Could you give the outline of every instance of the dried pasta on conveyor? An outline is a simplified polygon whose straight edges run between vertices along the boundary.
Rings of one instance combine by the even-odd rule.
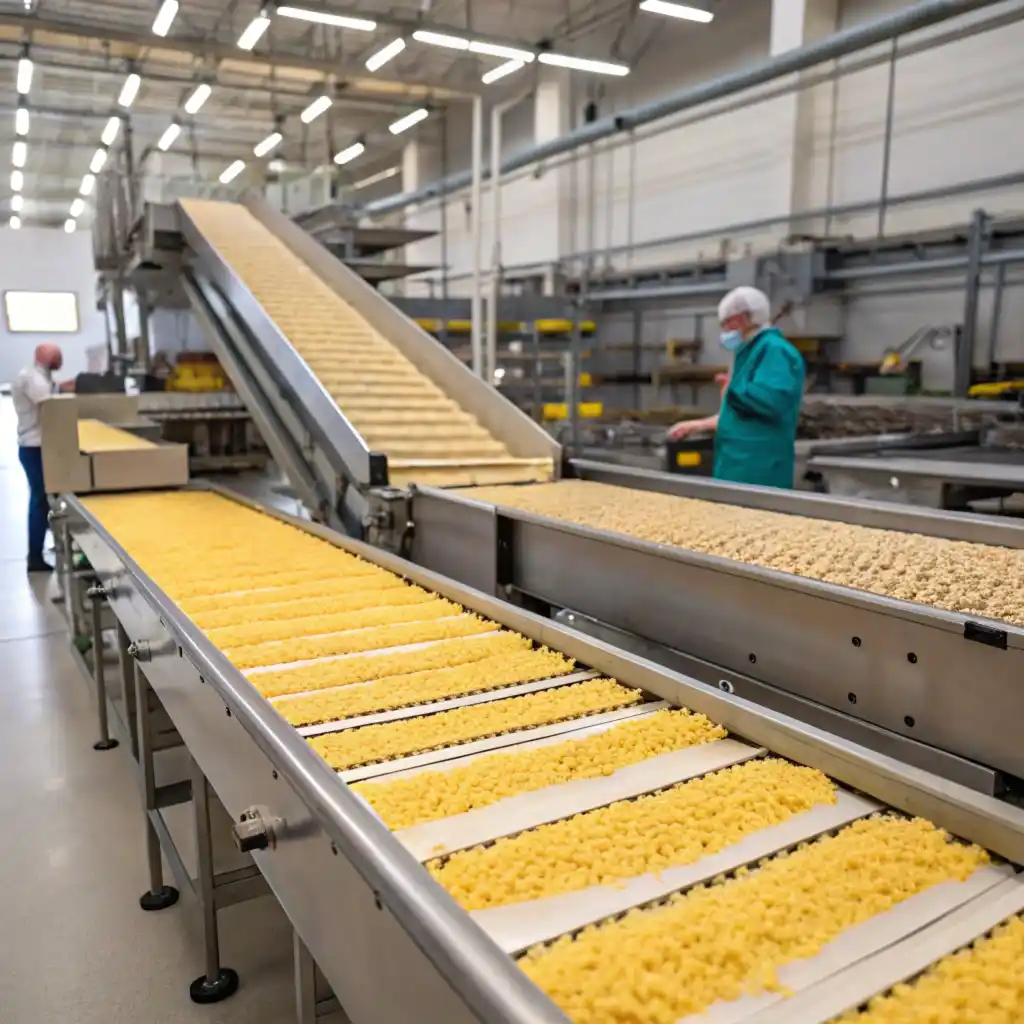
[[[442,485],[543,480],[552,477],[552,459],[519,459],[425,375],[241,204],[190,199],[181,203],[207,241],[231,267],[314,374],[370,449],[387,454],[391,484],[416,482]],[[409,425],[407,415],[413,407],[430,413],[430,424]]]
[[[941,1024],[970,1019],[1012,1024],[1024,1019],[1024,988],[1018,982],[1024,884],[986,853],[927,822],[890,811],[822,774],[753,746],[704,717],[625,686],[274,516],[210,492],[92,496],[82,501],[136,563],[244,673],[246,677],[492,938],[576,1024],[789,1024],[788,1005],[803,1006],[838,978],[855,994],[826,1017],[795,1018],[877,1024]],[[908,972],[878,984],[861,976],[874,957],[891,967],[921,936],[944,935],[965,914],[956,936]],[[942,1016],[949,1005],[965,1009],[961,1016]]]
[[[1024,626],[1024,551],[862,526],[631,489],[590,481],[573,480],[522,487],[478,487],[459,492],[467,497],[519,509],[584,526],[706,554],[956,612],[1000,620]]]

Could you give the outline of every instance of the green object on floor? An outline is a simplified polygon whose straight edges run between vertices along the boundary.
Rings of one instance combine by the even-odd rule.
[[[73,638],[73,644],[80,653],[84,654],[90,650],[92,646],[92,642],[91,637],[84,635],[78,635]]]

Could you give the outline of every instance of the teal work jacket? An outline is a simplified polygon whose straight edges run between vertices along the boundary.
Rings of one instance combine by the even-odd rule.
[[[736,352],[730,381],[723,397],[715,440],[714,477],[723,481],[792,489],[795,464],[795,442],[804,386],[805,366],[801,355],[775,327],[763,329]]]

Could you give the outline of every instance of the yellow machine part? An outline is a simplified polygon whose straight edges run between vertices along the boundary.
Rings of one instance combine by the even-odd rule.
[[[545,421],[555,421],[569,419],[569,408],[567,403],[546,403],[543,407],[542,415]],[[580,419],[593,419],[600,418],[604,412],[603,403],[597,402],[580,403],[579,408]]]
[[[968,392],[969,397],[975,397],[992,398],[1024,391],[1024,381],[1020,380],[989,382],[973,385]]]

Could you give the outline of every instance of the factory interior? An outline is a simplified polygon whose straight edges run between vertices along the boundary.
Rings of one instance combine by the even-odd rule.
[[[14,1024],[1024,1024],[1024,687],[1024,471],[1024,0],[139,0],[24,0],[0,6],[0,62],[11,173],[0,211],[0,727],[4,825],[0,842],[0,1023]]]

